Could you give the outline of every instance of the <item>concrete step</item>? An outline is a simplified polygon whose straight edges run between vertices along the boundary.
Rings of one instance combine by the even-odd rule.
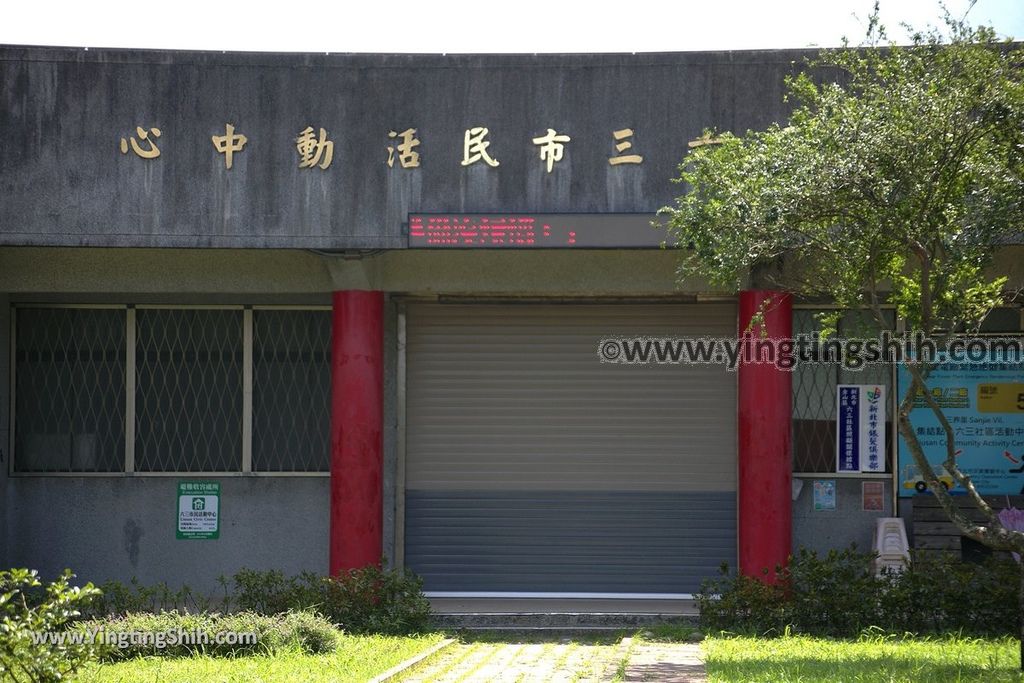
[[[544,614],[550,613],[573,614],[618,614],[637,615],[641,614],[695,616],[699,613],[695,600],[688,598],[671,598],[630,597],[622,598],[592,597],[524,597],[517,596],[485,597],[469,597],[429,596],[432,611],[438,614]]]
[[[499,612],[495,613],[474,612],[470,613],[435,613],[432,618],[433,625],[442,629],[453,629],[499,631],[535,631],[572,632],[615,631],[625,629],[642,628],[665,623],[682,624],[696,626],[698,622],[698,615],[673,613],[635,613],[613,612],[609,613],[579,612]]]

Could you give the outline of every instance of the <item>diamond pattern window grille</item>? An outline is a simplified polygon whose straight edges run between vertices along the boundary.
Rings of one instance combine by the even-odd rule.
[[[860,370],[846,370],[839,364],[813,363],[799,363],[793,368],[792,387],[792,428],[793,472],[832,473],[836,471],[836,393],[838,384],[880,384],[885,386],[888,399],[886,409],[886,426],[887,446],[890,454],[893,450],[891,424],[893,416],[893,368],[891,364],[867,364]],[[840,339],[863,339],[878,337],[879,331],[869,313],[857,311],[844,314],[839,323],[837,332]],[[798,309],[794,311],[793,325],[794,334],[819,332],[821,327],[815,315],[823,311]],[[886,458],[886,471],[891,472],[891,455]]]
[[[45,308],[16,308],[15,365],[15,453],[14,470],[20,472],[118,472],[123,470],[125,446],[125,415],[126,313],[123,309]]]
[[[252,423],[251,471],[271,473],[329,472],[330,358],[331,315],[328,310],[262,309],[248,312],[238,309],[152,307],[128,312],[128,307],[55,306],[51,307],[16,307],[14,471],[29,473],[122,472],[133,467],[136,472],[240,472],[246,469],[243,439],[247,417]],[[134,409],[125,401],[131,380],[127,369],[130,333],[135,337]],[[252,404],[244,401],[246,370],[252,370]],[[132,454],[126,447],[126,421],[136,428]],[[251,349],[252,368],[244,365]],[[251,337],[246,332],[251,314]]]
[[[329,471],[330,365],[331,316],[330,311],[291,310],[255,310],[253,314],[253,430],[252,465],[253,471],[288,471],[325,472]]]
[[[135,469],[141,472],[229,472],[241,470],[242,450],[243,366],[243,312],[239,310],[185,309],[139,309],[136,314],[136,420]]]

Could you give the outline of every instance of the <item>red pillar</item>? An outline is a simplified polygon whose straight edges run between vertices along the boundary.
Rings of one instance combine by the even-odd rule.
[[[382,553],[382,402],[383,396],[382,345],[383,293],[378,291],[334,291],[333,300],[331,379],[331,429],[329,568],[331,575],[344,570],[379,564]]]
[[[785,565],[791,550],[791,372],[777,369],[772,363],[741,363],[738,372],[738,506],[739,568],[747,576],[761,576],[762,569],[768,567],[771,577],[776,565]],[[738,331],[742,337],[752,317],[764,308],[764,328],[768,338],[779,339],[792,337],[792,297],[782,292],[763,290],[745,290],[740,293]],[[759,339],[761,326],[752,329],[753,339]]]

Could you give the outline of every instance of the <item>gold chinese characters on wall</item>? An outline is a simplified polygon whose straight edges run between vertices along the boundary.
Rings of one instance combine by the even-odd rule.
[[[334,158],[334,144],[325,128],[308,126],[296,134],[293,142],[297,155],[297,168],[328,170]],[[416,128],[409,127],[402,131],[390,130],[387,134],[386,158],[384,162],[391,170],[397,166],[402,169],[420,168],[420,154],[415,148],[421,144]],[[465,130],[463,141],[462,167],[470,166],[481,162],[491,168],[501,165],[490,149],[489,130],[486,126],[473,126]],[[572,141],[571,136],[548,127],[545,134],[531,138],[532,144],[539,148],[539,157],[547,173],[551,173],[556,165],[566,156],[566,145]],[[155,141],[163,134],[158,127],[144,128],[138,125],[133,136],[120,138],[120,150],[123,156],[130,152],[141,159],[156,160],[162,154]],[[226,122],[223,135],[214,134],[210,137],[215,153],[223,156],[225,169],[230,170],[233,166],[235,155],[242,153],[249,141],[245,135],[237,132],[234,124]],[[611,132],[613,154],[608,159],[608,165],[641,164],[644,157],[636,153],[624,153],[633,148],[633,128],[624,128]]]

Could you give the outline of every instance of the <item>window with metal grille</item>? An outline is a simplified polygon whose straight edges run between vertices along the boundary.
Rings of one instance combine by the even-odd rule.
[[[992,309],[983,321],[980,330],[981,334],[1015,333],[1024,332],[1024,309],[1017,307],[1001,307]]]
[[[889,364],[869,364],[858,370],[851,370],[834,363],[801,362],[794,367],[792,381],[792,433],[793,471],[803,473],[832,473],[836,471],[836,416],[837,384],[879,384],[885,386],[887,401],[885,418],[887,443],[886,471],[891,472],[893,402],[893,366]],[[867,312],[855,311],[842,315],[837,327],[837,336],[841,339],[864,339],[879,336],[877,324]],[[796,309],[793,313],[793,329],[795,335],[811,333],[822,330],[817,316],[822,310]],[[890,323],[895,320],[893,311],[885,311]]]
[[[52,308],[18,308],[15,319],[14,352],[15,392],[14,469],[25,472],[118,472],[123,470],[125,446],[125,310],[115,309]]]
[[[242,463],[243,339],[243,310],[172,309],[139,309],[136,313],[135,470],[158,472],[240,471]]]
[[[215,307],[21,306],[15,307],[13,471],[21,473],[139,472],[144,473],[209,472],[224,473],[327,473],[329,466],[330,348],[331,320],[329,309]]]
[[[257,471],[329,471],[330,344],[331,317],[324,311],[256,310],[253,314],[253,427],[252,470]]]

